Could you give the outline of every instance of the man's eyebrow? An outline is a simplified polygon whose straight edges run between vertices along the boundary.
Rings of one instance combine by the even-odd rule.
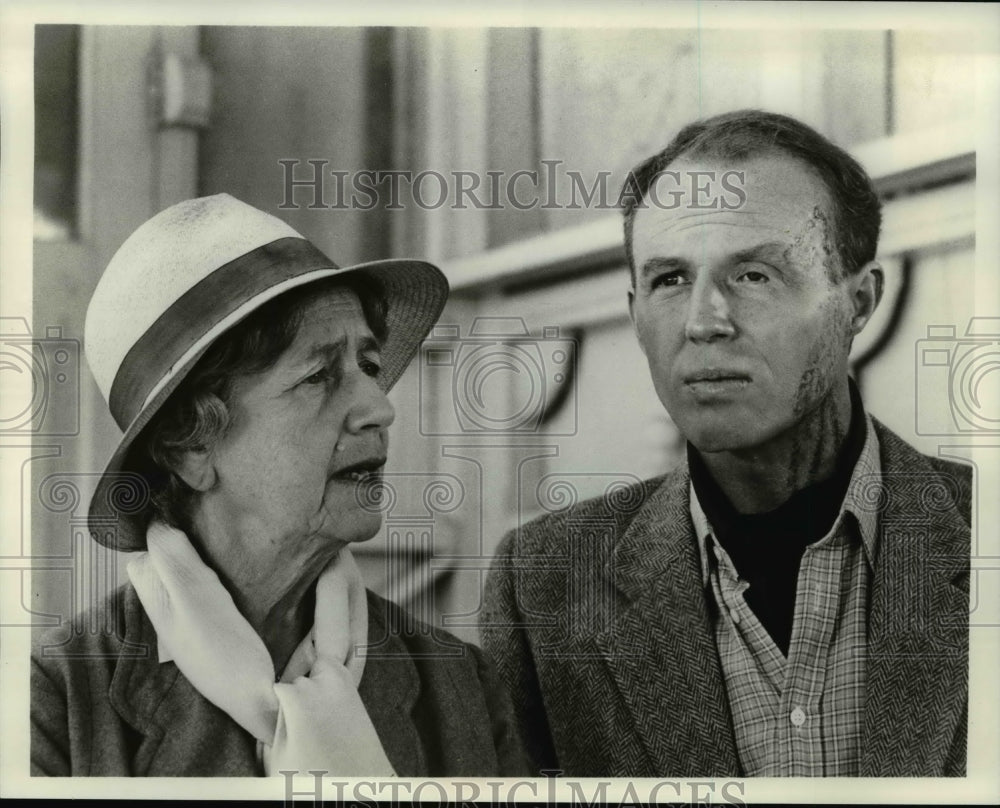
[[[778,257],[782,257],[790,245],[779,241],[771,241],[762,243],[738,251],[732,254],[729,260],[733,263],[737,263]],[[659,256],[651,258],[645,261],[641,268],[641,276],[645,277],[658,272],[669,272],[689,270],[692,264],[685,258]]]
[[[781,256],[788,249],[789,245],[781,242],[774,241],[762,243],[746,249],[739,251],[733,255],[734,262],[738,262],[751,261],[776,255]]]
[[[657,272],[672,271],[678,271],[686,269],[690,266],[689,262],[683,259],[671,257],[653,257],[644,262],[641,269],[641,276],[645,277]]]

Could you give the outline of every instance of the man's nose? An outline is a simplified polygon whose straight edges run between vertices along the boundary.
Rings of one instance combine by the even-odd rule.
[[[689,300],[689,306],[685,328],[685,335],[690,341],[697,342],[711,341],[716,339],[732,337],[735,333],[735,328],[731,318],[729,303],[723,291],[710,279],[702,277],[697,279],[693,286]]]
[[[395,411],[385,392],[378,385],[374,378],[366,376],[359,380],[354,391],[355,398],[347,417],[347,427],[350,432],[358,433],[365,429],[386,429],[393,423],[395,416]]]

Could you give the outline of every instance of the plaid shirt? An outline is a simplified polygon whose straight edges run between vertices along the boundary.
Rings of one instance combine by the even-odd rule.
[[[863,449],[854,469],[841,510],[830,533],[805,549],[798,575],[791,642],[787,659],[742,597],[749,584],[740,579],[731,560],[714,535],[692,486],[690,492],[690,510],[700,548],[704,585],[711,588],[716,607],[714,622],[715,636],[733,720],[737,750],[746,776],[858,776],[865,692],[868,589],[877,547],[877,515],[871,507],[871,479],[881,472],[878,441],[870,419],[866,415],[867,432]]]

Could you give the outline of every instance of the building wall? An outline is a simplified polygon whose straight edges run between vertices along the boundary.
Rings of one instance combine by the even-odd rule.
[[[444,263],[457,287],[442,319],[459,358],[489,342],[469,338],[481,318],[518,318],[542,356],[537,383],[546,402],[559,387],[551,361],[558,340],[567,343],[576,362],[570,397],[542,428],[517,433],[456,427],[456,374],[431,374],[421,356],[391,393],[397,411],[388,481],[397,489],[384,532],[356,553],[372,586],[436,619],[450,614],[449,627],[472,639],[485,568],[502,533],[551,506],[569,489],[582,498],[664,470],[677,460],[682,442],[656,399],[625,311],[627,277],[620,252],[610,251],[597,264],[548,266],[473,283],[461,275],[463,262],[491,250],[514,247],[542,234],[601,232],[617,214],[609,207],[571,206],[574,170],[589,188],[605,176],[611,204],[629,167],[664,145],[684,122],[730,109],[757,106],[798,116],[849,149],[974,116],[975,54],[964,37],[936,31],[762,31],[692,30],[251,28],[234,26],[201,28],[196,48],[212,69],[214,92],[210,126],[200,133],[191,183],[202,194],[227,192],[287,220],[341,264],[408,254]],[[974,247],[969,226],[934,244],[907,236],[886,254],[892,301],[901,286],[904,258],[912,280],[896,333],[863,374],[867,406],[917,444],[933,450],[935,440],[917,434],[913,401],[924,376],[914,351],[930,325],[951,323],[961,330],[971,313]],[[321,171],[403,170],[509,176],[518,171],[538,171],[538,194],[563,201],[556,205],[421,208],[404,195],[400,209],[386,209],[386,185],[375,210],[334,209],[332,177],[325,173],[322,201],[306,186],[288,196],[284,160],[295,161],[293,177],[307,180],[317,159]],[[93,267],[106,263],[111,232],[116,243],[142,218],[170,203],[170,139],[195,135],[164,130],[149,160],[135,160],[156,191],[141,190],[143,204],[125,211],[95,182],[92,208],[104,224]],[[134,65],[116,115],[113,106],[81,107],[89,128],[111,151],[117,132],[143,129],[143,75]],[[934,233],[941,211],[968,210],[969,188],[928,192],[901,216]],[[170,28],[130,34],[103,28],[100,70],[115,69],[108,47],[171,45]],[[496,412],[517,405],[528,376],[498,373],[483,388]],[[63,263],[55,246],[46,269],[36,271],[37,287],[59,286]],[[88,458],[111,454],[107,426]],[[89,412],[104,411],[91,385],[87,385]],[[82,322],[82,305],[68,322]]]
[[[201,52],[212,69],[214,88],[211,125],[201,135],[198,190],[203,194],[226,192],[281,218],[309,237],[337,263],[344,264],[384,256],[389,245],[379,212],[338,209],[331,169],[355,172],[368,168],[388,168],[391,133],[388,122],[391,73],[379,67],[386,60],[385,33],[376,29],[239,27],[203,27]],[[307,185],[289,188],[288,180],[305,182],[318,175],[323,181],[321,192]],[[307,161],[323,161],[317,169]]]
[[[411,98],[422,98],[438,113],[432,125],[406,127],[406,140],[426,164],[480,171],[525,168],[539,171],[541,198],[561,203],[525,211],[416,210],[405,214],[418,238],[396,240],[396,250],[417,250],[447,264],[459,285],[477,253],[566,228],[601,227],[617,215],[606,208],[573,206],[571,169],[590,187],[606,175],[611,205],[629,168],[664,145],[683,124],[703,116],[752,105],[797,116],[850,150],[887,137],[910,135],[943,122],[973,119],[975,56],[951,34],[908,31],[541,30],[517,33],[399,32],[407,47],[400,78]],[[515,438],[473,431],[431,440],[410,430],[399,435],[397,446],[423,455],[425,465],[461,475],[460,463],[441,458],[451,444],[475,445],[477,479],[487,480],[497,501],[465,521],[453,517],[440,523],[443,542],[481,548],[487,558],[503,533],[527,519],[558,505],[550,496],[581,498],[600,495],[619,482],[660,473],[678,462],[681,440],[656,399],[624,306],[627,274],[620,258],[583,276],[549,265],[505,280],[501,271],[487,283],[462,285],[443,320],[466,337],[479,317],[520,316],[531,335],[541,336],[546,326],[577,342],[580,355],[569,406],[537,434],[517,437],[519,449],[501,448]],[[894,239],[885,252],[888,291],[882,312],[855,347],[859,357],[883,337],[887,345],[865,367],[861,380],[868,408],[913,442],[933,452],[935,439],[918,434],[913,405],[921,371],[915,364],[915,343],[934,322],[965,323],[972,314],[973,220],[969,214],[959,240],[938,244],[900,233],[900,223],[957,207],[929,197],[889,218]],[[437,612],[475,610],[481,580],[462,571],[438,600]],[[455,408],[455,388],[410,387],[408,395],[423,411]],[[446,88],[469,82],[482,89],[474,106]],[[911,280],[896,324],[890,314],[902,287],[904,258]],[[494,380],[494,396],[518,396],[518,381],[511,374],[509,391]],[[547,161],[559,161],[553,185],[547,183]],[[502,120],[503,138],[491,134]],[[437,73],[414,69],[437,64]],[[527,442],[535,446],[536,456],[528,458]],[[972,196],[967,183],[961,206]]]

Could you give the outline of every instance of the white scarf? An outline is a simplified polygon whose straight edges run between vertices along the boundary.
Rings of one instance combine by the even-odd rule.
[[[282,771],[322,770],[332,774],[390,776],[394,773],[357,691],[363,674],[364,658],[353,650],[367,643],[367,608],[364,583],[346,547],[324,570],[317,581],[314,627],[296,648],[277,683],[273,663],[262,639],[240,613],[215,572],[205,565],[184,533],[154,521],[147,532],[147,552],[137,554],[128,566],[128,575],[157,633],[160,663],[172,660],[200,693],[258,739],[266,774],[275,775]]]

